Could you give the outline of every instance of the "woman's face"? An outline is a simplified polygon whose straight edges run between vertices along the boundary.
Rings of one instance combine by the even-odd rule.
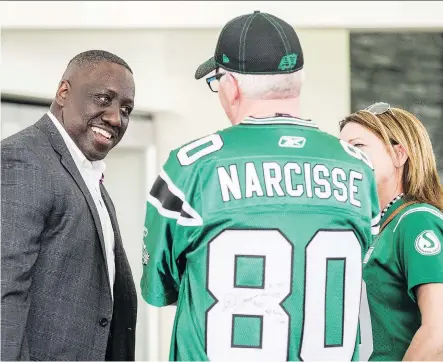
[[[396,168],[388,149],[382,140],[374,133],[367,128],[355,122],[349,122],[344,127],[340,133],[340,139],[362,150],[369,158],[374,166],[377,185],[379,188],[387,183],[396,181]]]

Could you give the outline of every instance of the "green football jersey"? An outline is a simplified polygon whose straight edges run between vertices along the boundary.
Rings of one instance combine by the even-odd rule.
[[[361,317],[362,330],[367,323],[372,323],[373,352],[369,360],[381,360],[398,361],[403,359],[413,337],[421,324],[421,318],[414,289],[421,284],[443,282],[443,255],[441,251],[441,242],[443,238],[443,214],[433,206],[426,204],[413,204],[400,211],[375,239],[364,260],[363,275],[366,285],[371,319]],[[380,225],[399,207],[406,202],[402,199],[398,199],[388,210],[381,220]]]
[[[142,295],[153,306],[163,306],[178,302],[170,351],[170,360],[349,360],[358,358],[358,323],[362,275],[362,261],[371,241],[371,232],[377,232],[378,201],[372,166],[361,150],[319,130],[313,122],[293,118],[278,117],[262,119],[249,118],[237,125],[192,142],[172,152],[153,186],[148,199],[144,237]]]

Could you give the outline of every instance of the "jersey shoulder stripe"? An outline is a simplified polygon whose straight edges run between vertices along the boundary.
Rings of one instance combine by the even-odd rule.
[[[437,217],[441,220],[443,221],[443,215],[439,210],[426,206],[420,206],[408,210],[403,213],[399,218],[397,221],[393,230],[394,233],[400,224],[402,222],[401,221],[405,219],[405,217],[411,214],[419,212],[424,212],[429,213]]]
[[[157,209],[158,212],[163,216],[169,218],[176,219],[178,224],[184,226],[199,226],[204,224],[202,218],[196,210],[192,208],[188,202],[186,201],[184,193],[175,185],[164,170],[161,171],[148,196],[148,202]]]
[[[188,218],[193,218],[183,210],[183,200],[170,191],[166,182],[160,175],[156,180],[150,192],[150,196],[157,201],[157,204],[160,204],[162,209],[169,211],[171,215],[178,214],[183,217]]]

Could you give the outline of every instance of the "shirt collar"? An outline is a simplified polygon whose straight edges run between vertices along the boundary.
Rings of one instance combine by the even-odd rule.
[[[314,128],[320,128],[313,121],[301,119],[296,117],[284,116],[275,116],[271,117],[259,118],[252,117],[248,117],[243,120],[240,124],[267,125],[281,124],[288,125],[295,125]]]
[[[384,213],[383,216],[382,216],[379,224],[382,225],[395,210],[405,203],[404,197],[396,197],[387,205],[390,205]]]
[[[86,168],[95,171],[100,179],[106,168],[106,164],[103,160],[95,161],[89,161],[78,147],[62,125],[58,120],[52,113],[53,112],[48,111],[47,114],[61,135],[71,155],[79,170]]]

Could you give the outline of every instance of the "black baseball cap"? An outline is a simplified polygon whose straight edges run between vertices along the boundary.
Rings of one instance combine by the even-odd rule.
[[[227,23],[222,30],[219,36],[214,56],[199,66],[194,76],[198,80],[219,67],[234,72],[245,74],[279,74],[290,73],[300,70],[304,64],[302,48],[295,30],[289,24],[275,16],[257,11],[253,13],[237,17]]]

